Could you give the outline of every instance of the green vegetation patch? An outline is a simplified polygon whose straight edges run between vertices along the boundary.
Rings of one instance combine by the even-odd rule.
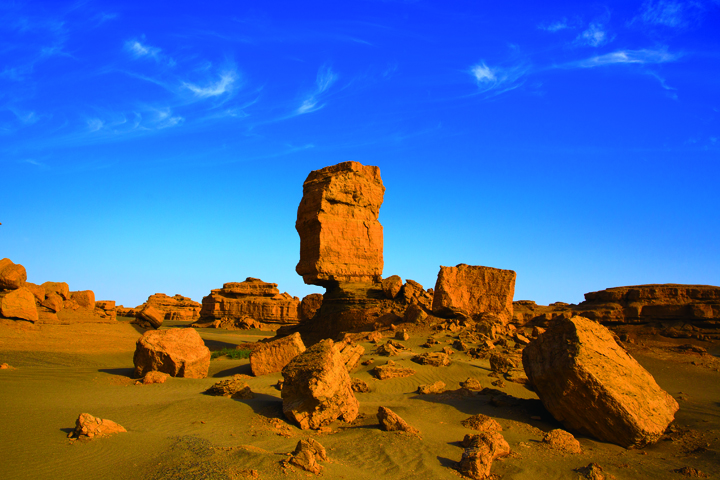
[[[213,351],[211,355],[211,359],[215,359],[221,356],[226,356],[232,359],[240,359],[249,358],[251,351],[246,349],[223,348],[222,350]]]

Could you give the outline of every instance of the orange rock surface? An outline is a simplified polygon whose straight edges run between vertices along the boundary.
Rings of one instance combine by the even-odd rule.
[[[235,282],[225,283],[222,289],[213,289],[211,294],[203,298],[199,323],[212,322],[216,320],[237,319],[249,317],[261,322],[282,324],[297,323],[298,319],[298,308],[300,301],[286,293],[280,293],[275,283],[269,283],[249,276],[244,282]]]
[[[513,317],[513,299],[516,275],[515,271],[479,266],[471,266],[464,264],[460,264],[455,267],[447,267],[441,266],[434,291],[432,307],[433,313],[440,316],[459,315],[469,317],[496,316],[500,323],[507,324]]]
[[[38,320],[38,311],[36,306],[35,297],[29,289],[22,287],[13,290],[0,292],[0,313],[3,317],[27,320],[34,322]]]
[[[135,376],[139,378],[151,371],[163,372],[175,377],[198,378],[205,378],[208,372],[211,354],[200,336],[195,329],[187,328],[172,328],[165,330],[148,330],[137,341],[133,360],[135,367]]]
[[[383,230],[378,218],[385,190],[378,167],[363,165],[357,162],[345,162],[311,172],[303,184],[303,197],[298,208],[296,228],[300,237],[300,260],[296,268],[306,284],[327,285],[334,282],[380,282],[383,268]]]
[[[192,321],[198,319],[201,308],[201,304],[192,300],[191,298],[177,294],[171,297],[163,293],[157,293],[148,297],[148,300],[144,303],[153,307],[159,311],[164,315],[164,320],[169,320]]]
[[[13,263],[9,258],[3,258],[0,262],[0,290],[5,289],[16,289],[24,286],[27,279],[26,269],[22,265]]]
[[[250,363],[252,374],[256,376],[279,372],[294,358],[306,349],[299,333],[295,333],[292,335],[263,343],[261,347],[253,351],[250,356]]]
[[[87,309],[95,309],[95,296],[93,290],[86,290],[84,291],[76,291],[70,292],[70,299],[74,300],[78,304],[80,308]]]

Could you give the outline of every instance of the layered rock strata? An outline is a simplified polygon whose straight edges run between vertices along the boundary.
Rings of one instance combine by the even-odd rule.
[[[225,283],[222,289],[215,289],[207,296],[203,298],[198,323],[211,323],[217,320],[232,320],[250,317],[260,322],[279,324],[294,324],[298,322],[298,308],[300,300],[285,293],[280,293],[276,283],[269,283],[249,276],[244,282],[235,282]]]
[[[659,387],[650,373],[616,343],[611,332],[600,324],[588,319],[576,316],[570,319],[560,318],[553,321],[549,328],[523,349],[522,361],[526,374],[546,409],[568,429],[625,447],[640,447],[657,441],[674,418],[679,405],[670,395]]]
[[[171,297],[163,293],[157,293],[148,297],[148,300],[144,303],[153,307],[164,315],[164,320],[189,321],[198,320],[201,308],[201,304],[192,300],[191,298],[177,294]]]

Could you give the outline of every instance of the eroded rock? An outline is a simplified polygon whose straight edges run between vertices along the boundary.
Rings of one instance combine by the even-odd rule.
[[[389,431],[400,431],[410,433],[416,435],[420,433],[417,429],[411,426],[397,414],[388,408],[382,406],[378,408],[377,417],[382,430]]]
[[[286,293],[280,293],[277,283],[268,283],[256,278],[248,277],[245,281],[225,283],[221,289],[215,289],[207,296],[203,298],[198,323],[206,323],[218,320],[237,319],[249,316],[259,322],[273,324],[294,324],[298,322],[298,308],[300,301]]]
[[[3,258],[0,262],[0,290],[13,290],[24,286],[27,279],[27,275],[25,267],[19,264],[15,264],[9,258]]]
[[[232,378],[218,382],[205,391],[209,395],[243,399],[251,399],[255,397],[249,385],[244,380],[244,376],[237,374],[232,376]]]
[[[476,480],[483,480],[489,477],[493,461],[497,458],[510,455],[510,447],[500,432],[484,432],[477,435],[473,435],[468,443],[470,444],[465,450],[459,463],[458,470],[464,475]]]
[[[74,431],[68,434],[68,438],[77,438],[84,437],[90,439],[102,436],[106,436],[116,433],[128,432],[125,428],[118,424],[110,420],[97,418],[87,413],[82,413],[78,417]]]
[[[30,290],[24,287],[20,287],[13,290],[5,291],[0,291],[0,315],[7,318],[14,318],[36,322],[39,318],[34,295]]]
[[[549,432],[543,437],[542,442],[548,445],[553,449],[561,451],[565,453],[578,454],[583,453],[579,441],[570,433],[561,429],[554,429]]]
[[[198,378],[206,378],[209,368],[211,353],[196,330],[188,328],[173,328],[165,330],[148,330],[137,341],[133,360],[135,367],[135,377],[141,377],[151,371],[163,372],[175,377]]]
[[[291,335],[267,342],[261,343],[261,346],[253,351],[250,356],[250,364],[253,375],[258,376],[281,371],[292,359],[306,350],[305,346],[301,338],[300,334],[297,332]]]

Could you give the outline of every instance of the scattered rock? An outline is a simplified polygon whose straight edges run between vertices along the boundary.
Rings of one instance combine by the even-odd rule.
[[[432,337],[429,337],[424,344],[421,345],[421,347],[426,348],[430,348],[434,345],[438,344],[439,343],[438,340]]]
[[[396,340],[405,341],[409,340],[409,334],[408,334],[406,329],[403,329],[396,332],[395,337]]]
[[[26,269],[22,265],[13,263],[9,258],[3,258],[0,262],[0,290],[14,290],[23,287],[27,279]]]
[[[279,372],[294,358],[306,350],[305,346],[301,338],[300,334],[296,332],[291,335],[267,342],[261,344],[260,348],[253,351],[250,356],[250,363],[252,374],[256,376]]]
[[[389,408],[381,406],[378,410],[377,417],[382,430],[389,431],[401,431],[417,435],[421,432],[407,424],[404,420],[391,410]]]
[[[497,379],[490,384],[498,388],[505,388],[506,386],[506,385],[503,379]]]
[[[44,288],[46,297],[52,294],[58,294],[64,300],[70,299],[70,293],[68,284],[64,282],[45,282],[40,286]]]
[[[464,427],[483,432],[499,432],[503,430],[499,423],[492,418],[486,415],[482,414],[477,414],[462,421],[461,423]]]
[[[157,371],[148,371],[142,379],[135,382],[136,385],[140,385],[159,384],[165,383],[169,375],[165,373]]]
[[[476,480],[483,480],[489,478],[493,460],[510,454],[510,447],[500,432],[486,432],[478,435],[473,435],[469,442],[470,444],[465,450],[459,463],[458,470],[464,475]]]
[[[561,429],[555,429],[548,432],[541,441],[548,445],[555,450],[559,450],[565,453],[576,454],[583,453],[579,442],[573,435],[566,431]]]
[[[678,473],[685,476],[690,477],[708,478],[710,476],[692,467],[684,466],[684,467],[673,470],[673,472]]]
[[[386,343],[378,346],[375,351],[375,354],[383,356],[397,356],[399,353],[398,349],[390,342],[386,342]]]
[[[418,355],[412,357],[411,360],[416,363],[423,365],[428,365],[437,367],[450,365],[452,363],[449,357],[446,353],[440,352],[432,352],[428,353],[425,353]]]
[[[463,382],[460,382],[460,387],[465,389],[479,391],[483,389],[483,388],[479,380],[475,378],[470,377]]]
[[[340,353],[332,340],[326,339],[312,346],[296,357],[282,369],[284,382],[281,394],[283,401],[283,412],[287,418],[296,421],[302,429],[318,429],[339,418],[346,422],[352,422],[357,416],[359,406],[351,387],[351,380]]]
[[[446,387],[445,383],[441,381],[437,381],[436,383],[423,385],[418,386],[417,393],[422,394],[439,394],[444,392]]]
[[[229,397],[239,399],[251,399],[255,397],[249,386],[244,380],[244,376],[237,374],[230,379],[218,382],[204,392],[210,395]]]
[[[547,330],[523,350],[523,364],[528,377],[546,409],[569,429],[626,447],[637,447],[656,442],[673,419],[679,405],[672,397],[659,387],[652,376],[641,365],[616,343],[608,329],[590,320],[580,317],[555,319]]]
[[[512,370],[517,368],[518,364],[513,360],[513,358],[505,354],[499,353],[492,353],[490,356],[490,366],[491,370],[495,373],[501,374],[505,374]]]
[[[501,324],[507,324],[513,317],[513,301],[516,273],[512,271],[480,266],[471,266],[464,264],[460,264],[455,267],[441,267],[436,283],[432,305],[433,314],[441,316],[458,315],[470,318],[479,315],[495,315]]]
[[[319,442],[309,437],[308,439],[299,441],[288,462],[292,465],[314,474],[322,473],[323,467],[317,463],[318,460],[329,461],[325,449]]]
[[[97,418],[87,413],[82,413],[78,417],[74,431],[68,434],[68,438],[77,438],[84,437],[90,439],[101,436],[105,436],[115,433],[119,433],[128,431],[124,427],[110,420]]]
[[[365,352],[365,350],[363,346],[347,342],[337,343],[337,345],[340,349],[343,361],[348,372],[352,372],[356,368],[359,363],[361,358]]]
[[[584,478],[590,480],[605,480],[606,476],[602,473],[603,471],[601,466],[595,463],[591,463],[586,466],[574,469],[574,471],[580,474]]]
[[[388,299],[394,299],[400,291],[403,285],[401,277],[397,275],[393,275],[382,280],[382,287],[383,291]]]
[[[416,374],[415,370],[409,368],[405,368],[397,366],[394,361],[389,361],[384,365],[375,367],[372,372],[378,379],[383,380],[394,378],[398,378],[410,376]]]
[[[3,363],[1,364],[0,365],[0,369],[13,369],[15,368],[11,366],[7,363]]]
[[[164,314],[151,305],[146,305],[136,313],[136,319],[132,322],[146,328],[151,328],[158,329],[162,325],[164,318]]]
[[[351,381],[351,385],[352,389],[354,392],[363,393],[368,393],[370,390],[368,384],[364,381],[360,379],[354,377]]]
[[[135,367],[135,377],[141,377],[151,371],[160,371],[175,377],[198,378],[206,378],[209,369],[211,353],[196,330],[188,328],[173,328],[165,330],[148,330],[137,341],[133,360]]]

